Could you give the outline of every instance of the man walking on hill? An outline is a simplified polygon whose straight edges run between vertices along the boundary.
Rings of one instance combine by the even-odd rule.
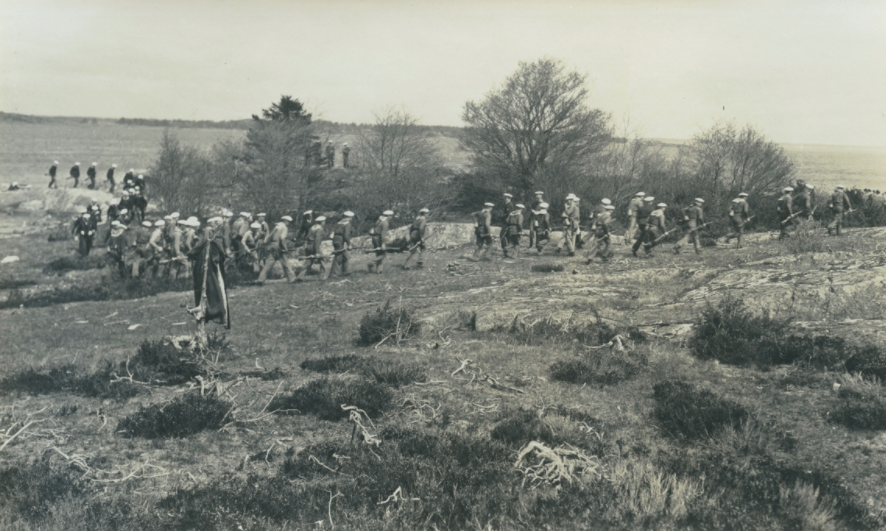
[[[661,239],[666,233],[666,220],[665,211],[668,205],[664,203],[659,203],[654,211],[648,216],[646,231],[646,241],[644,244],[644,250],[647,255],[650,255],[653,248],[658,245]]]
[[[260,264],[258,252],[259,249],[257,237],[261,229],[261,224],[253,221],[241,239],[242,260],[247,266],[251,266],[254,273],[260,273]]]
[[[550,233],[551,229],[550,216],[547,209],[549,208],[548,203],[542,202],[532,212],[530,220],[530,239],[534,238],[537,253],[541,255],[544,245],[550,241]]]
[[[540,205],[544,202],[543,197],[543,191],[536,191],[534,200],[530,206],[530,209],[533,214],[529,218],[530,229],[529,240],[529,248],[536,246],[536,231],[531,229],[536,225],[534,225],[535,215],[534,213],[541,210]]]
[[[563,235],[568,254],[571,257],[575,255],[575,240],[579,226],[580,216],[579,206],[575,204],[576,195],[569,193],[566,198],[564,209],[562,216],[564,223]]]
[[[410,227],[409,234],[409,254],[402,268],[409,270],[409,262],[415,254],[418,254],[417,267],[422,269],[423,263],[422,253],[424,249],[424,241],[426,237],[427,227],[427,216],[429,212],[428,208],[422,208],[419,212],[419,214],[413,221]]]
[[[647,227],[650,215],[656,208],[653,206],[654,196],[645,196],[643,199],[643,203],[637,211],[637,215],[638,233],[636,237],[636,240],[632,246],[632,253],[635,257],[639,257],[637,253],[640,247],[647,239]]]
[[[629,219],[629,225],[624,237],[624,245],[630,245],[630,240],[634,238],[637,227],[638,229],[637,218],[638,211],[642,204],[645,193],[641,191],[636,194],[630,201],[628,205],[627,212]]]
[[[502,231],[506,236],[507,246],[503,248],[504,256],[511,258],[518,258],[520,239],[523,232],[523,211],[525,207],[521,204],[517,204],[514,209],[510,212]]]
[[[57,188],[56,176],[58,164],[58,161],[54,161],[48,172],[50,179],[49,188]]]
[[[614,255],[610,249],[612,214],[615,208],[610,204],[604,206],[603,212],[596,216],[593,228],[593,232],[595,239],[596,256],[600,257],[602,261],[607,262]],[[592,260],[588,258],[588,264]]]
[[[317,217],[307,235],[304,252],[305,252],[305,264],[296,272],[296,281],[303,281],[306,275],[315,263],[319,265],[320,271],[320,280],[326,280],[331,272],[327,266],[327,260],[322,254],[322,243],[326,236],[324,225],[326,218],[322,215]]]
[[[812,185],[804,184],[804,188],[800,190],[800,192],[794,196],[793,202],[794,206],[794,210],[799,219],[811,219],[812,215],[812,201],[811,197]]]
[[[96,189],[96,182],[95,184],[96,177],[96,170],[97,162],[93,162],[90,167],[87,171],[87,177],[90,181],[87,189]]]
[[[348,145],[348,143],[344,143],[342,150],[343,167],[345,168],[349,168],[349,160],[350,148]]]
[[[497,221],[501,224],[501,230],[499,236],[501,248],[506,255],[506,250],[508,246],[508,219],[512,211],[516,208],[512,200],[513,196],[509,193],[504,193],[504,202],[502,209],[497,217]]]
[[[289,216],[282,216],[269,235],[265,244],[266,258],[265,264],[260,273],[258,280],[259,285],[263,284],[275,263],[279,262],[283,269],[285,276],[289,282],[295,282],[295,276],[285,256],[288,251],[287,246],[288,226],[294,220]]]
[[[794,218],[793,205],[793,200],[791,194],[793,191],[793,187],[784,187],[782,196],[778,199],[776,208],[778,217],[780,224],[779,241],[789,237],[788,231],[792,223],[792,219]]]
[[[131,274],[132,278],[139,278],[141,273],[140,269],[142,264],[147,264],[151,259],[153,255],[152,248],[149,244],[152,234],[151,229],[153,225],[150,221],[143,221],[140,227],[137,227],[133,236],[133,246],[135,251],[131,256]]]
[[[80,217],[75,221],[72,233],[78,237],[79,241],[79,252],[82,258],[88,256],[92,246],[93,240],[96,230],[96,226],[93,218],[88,210],[83,210]]]
[[[696,254],[701,254],[700,243],[698,232],[704,224],[704,215],[703,210],[704,200],[701,198],[696,198],[693,205],[685,209],[683,213],[684,233],[683,237],[678,241],[674,248],[674,253],[679,255],[681,247],[687,244],[691,238]]]
[[[106,176],[106,180],[110,185],[109,189],[109,193],[114,193],[115,187],[115,181],[114,176],[115,170],[117,166],[116,164],[112,164],[111,168],[108,169]]]
[[[375,252],[376,257],[373,263],[368,264],[368,271],[380,274],[383,272],[383,265],[386,255],[386,245],[387,235],[389,228],[389,224],[388,219],[394,215],[394,211],[386,210],[381,215],[374,226],[370,231],[372,245]]]
[[[346,211],[334,230],[332,239],[334,252],[334,256],[330,270],[330,274],[334,274],[342,276],[349,276],[349,254],[350,242],[353,231],[353,227],[351,222],[355,214],[350,211]]]
[[[745,226],[750,218],[748,204],[746,199],[748,194],[743,192],[731,202],[728,216],[734,231],[725,237],[728,244],[733,238],[737,238],[737,248],[742,249],[742,238]]]
[[[494,207],[493,203],[488,202],[484,204],[484,208],[477,212],[472,213],[474,224],[477,248],[472,257],[472,261],[478,261],[485,258],[492,244],[491,227],[491,212]]]
[[[833,221],[827,226],[828,235],[835,234],[840,237],[844,212],[852,210],[852,206],[845,192],[845,186],[839,185],[831,196],[828,203],[828,207],[832,212],[834,216]]]
[[[79,169],[80,164],[79,162],[75,162],[74,166],[70,169],[69,178],[74,179],[74,183],[73,188],[77,188],[79,183],[80,171],[80,167]]]

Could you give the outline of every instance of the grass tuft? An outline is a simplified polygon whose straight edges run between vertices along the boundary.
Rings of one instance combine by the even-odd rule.
[[[728,427],[739,429],[750,417],[749,412],[741,405],[733,401],[721,397],[710,391],[698,388],[688,382],[668,380],[654,385],[654,396],[655,402],[654,415],[665,432],[672,435],[694,440],[706,438]]]
[[[807,253],[819,253],[824,251],[827,246],[827,234],[821,226],[819,222],[814,220],[800,219],[795,218],[794,223],[794,230],[790,233],[790,237],[783,242],[785,248],[791,253],[795,255]]]
[[[290,395],[274,397],[267,409],[287,412],[295,410],[303,414],[312,414],[323,420],[339,420],[347,417],[349,413],[342,409],[341,405],[352,405],[364,410],[371,417],[376,417],[389,408],[394,394],[388,386],[374,382],[322,378],[311,382],[293,391]]]
[[[860,375],[854,376],[845,376],[841,387],[838,393],[838,404],[828,417],[829,422],[841,424],[851,429],[860,430],[886,430],[886,392],[876,379],[874,381],[866,380]]]
[[[116,431],[121,432],[128,437],[141,437],[150,439],[165,438],[183,438],[207,430],[219,429],[233,405],[229,402],[212,395],[202,396],[196,393],[191,393],[167,403],[155,404],[141,408],[133,414],[122,419],[118,424]]]
[[[554,363],[548,368],[553,380],[576,384],[601,384],[612,385],[632,378],[641,372],[648,362],[647,357],[641,353],[612,351],[602,349],[591,352],[579,359],[561,360]]]
[[[377,308],[375,312],[369,312],[362,317],[359,329],[360,343],[364,345],[373,345],[389,339],[396,343],[420,333],[420,324],[413,316],[412,311],[401,306],[396,309],[392,309],[390,300],[388,300],[383,307]]]
[[[396,388],[416,382],[424,382],[428,380],[427,367],[422,365],[397,361],[379,360],[375,358],[352,355],[346,355],[304,360],[300,365],[301,369],[324,373],[345,373],[353,370],[379,383],[386,384]]]

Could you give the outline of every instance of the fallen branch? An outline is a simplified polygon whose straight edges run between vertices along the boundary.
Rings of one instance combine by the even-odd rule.
[[[420,501],[420,498],[408,498],[403,496],[401,487],[399,486],[388,498],[381,502],[378,502],[377,505],[382,505],[386,504],[390,502],[407,501]]]

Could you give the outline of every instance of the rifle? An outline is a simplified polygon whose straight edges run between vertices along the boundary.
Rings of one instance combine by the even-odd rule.
[[[368,254],[380,252],[391,253],[398,253],[402,252],[402,249],[398,248],[388,248],[384,249],[380,248],[374,248],[376,249],[364,250],[364,254]]]
[[[690,234],[703,228],[712,223],[714,222],[707,222],[703,224],[695,227],[695,228],[689,231],[688,234]]]
[[[802,212],[798,211],[787,218],[785,220],[781,221],[781,224],[783,225],[785,224]]]
[[[678,228],[674,228],[666,232],[661,236],[652,242],[653,245],[657,243],[672,233],[678,230]]]
[[[750,217],[739,224],[739,228],[743,227],[746,224],[752,219],[757,216],[753,215],[755,216],[750,216]]]

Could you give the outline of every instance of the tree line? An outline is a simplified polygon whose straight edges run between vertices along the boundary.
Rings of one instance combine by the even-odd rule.
[[[749,193],[751,203],[763,209],[795,175],[795,166],[784,150],[751,126],[739,127],[732,123],[717,123],[695,135],[687,144],[675,147],[639,137],[626,124],[618,131],[610,114],[590,106],[586,76],[568,68],[555,58],[521,63],[516,72],[478,101],[466,101],[461,115],[465,126],[457,132],[458,146],[469,155],[469,167],[457,172],[447,165],[439,141],[441,131],[420,124],[407,110],[392,107],[376,112],[373,125],[355,128],[351,169],[330,169],[315,166],[308,155],[313,143],[328,141],[335,132],[326,123],[315,122],[299,100],[286,95],[250,120],[245,140],[219,142],[207,150],[181,144],[172,131],[164,131],[157,159],[151,169],[153,194],[166,209],[206,215],[215,207],[267,212],[272,218],[310,208],[328,211],[354,210],[362,218],[374,219],[378,212],[390,208],[407,216],[423,207],[458,215],[475,210],[486,201],[498,201],[504,191],[512,193],[517,201],[529,202],[535,190],[542,190],[555,212],[568,192],[580,196],[585,210],[606,196],[618,207],[617,216],[623,216],[628,199],[641,190],[673,206],[688,206],[696,196],[705,198],[710,218],[725,217],[729,201],[742,191]]]

